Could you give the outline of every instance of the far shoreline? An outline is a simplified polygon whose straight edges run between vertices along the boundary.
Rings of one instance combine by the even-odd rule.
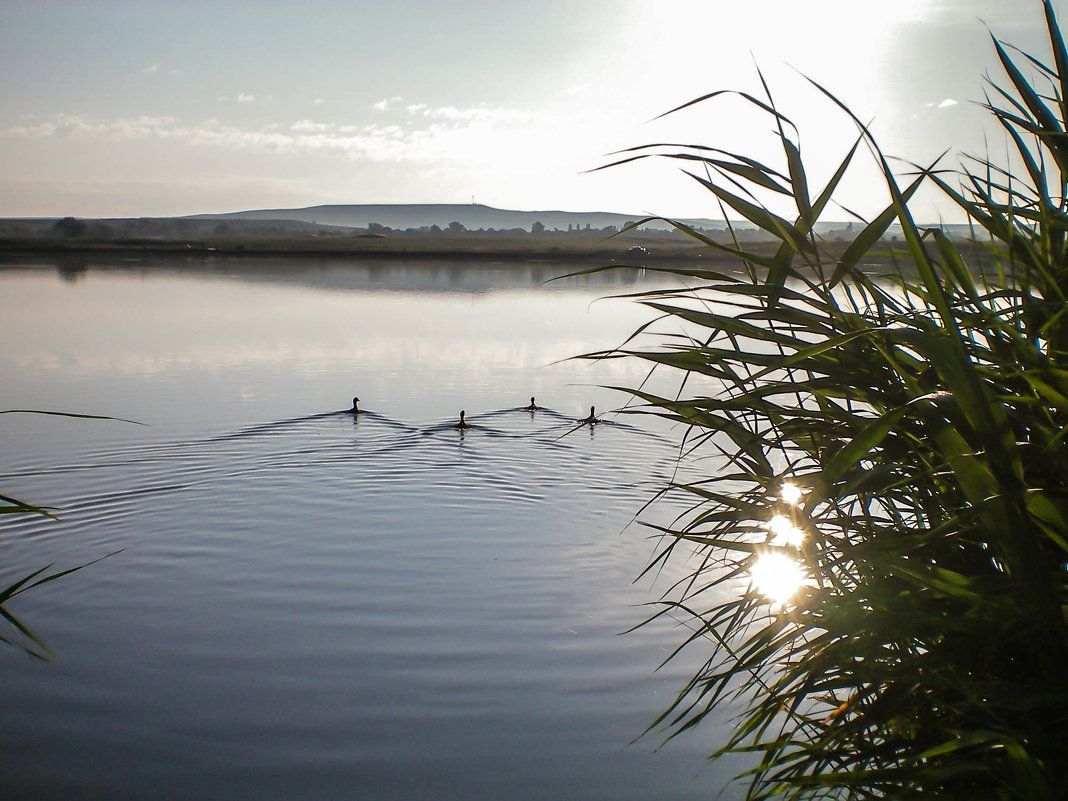
[[[674,266],[704,264],[711,271],[726,274],[743,270],[740,257],[693,239],[662,234],[642,240],[647,244],[635,244],[635,238],[554,238],[536,246],[529,237],[499,238],[399,236],[395,238],[329,237],[233,237],[197,241],[113,239],[109,240],[0,238],[0,266],[16,260],[46,258],[64,260],[108,258],[134,259],[243,260],[266,259],[298,262],[306,259],[432,262],[436,261],[511,264],[579,264],[592,267],[670,269]],[[891,274],[898,263],[893,253],[903,245],[892,239],[881,241],[860,270],[870,274]],[[772,240],[741,241],[741,248],[769,258],[774,256],[778,244]],[[847,241],[824,242],[823,265],[832,268]],[[970,249],[975,267],[982,261],[982,248]],[[795,269],[805,269],[803,264],[795,263]]]
[[[191,242],[187,240],[66,240],[50,238],[30,239],[0,239],[0,258],[36,256],[183,256],[203,258],[319,258],[393,260],[457,260],[511,262],[627,262],[636,266],[702,259],[712,262],[735,261],[734,257],[694,240],[658,241],[643,240],[647,244],[636,244],[633,238],[622,241],[607,239],[547,239],[544,244],[518,238],[432,237],[400,237],[386,239],[351,237],[301,237],[208,239]]]

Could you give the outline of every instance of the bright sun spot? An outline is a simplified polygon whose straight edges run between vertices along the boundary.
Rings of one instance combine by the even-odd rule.
[[[768,529],[774,536],[772,543],[779,546],[792,546],[800,549],[804,538],[804,532],[783,515],[776,515],[768,522]]]
[[[750,570],[751,579],[757,590],[775,603],[782,604],[789,600],[799,589],[805,578],[804,570],[798,562],[781,553],[765,553],[760,555]]]
[[[781,492],[781,497],[783,501],[791,505],[796,505],[800,500],[802,496],[802,490],[795,485],[790,483],[784,483]]]

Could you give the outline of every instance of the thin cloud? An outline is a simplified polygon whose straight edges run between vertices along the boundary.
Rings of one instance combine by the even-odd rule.
[[[72,115],[58,115],[52,119],[35,124],[16,126],[0,131],[0,136],[39,140],[48,139],[92,139],[110,141],[127,141],[137,139],[150,139],[190,145],[240,150],[250,149],[281,153],[317,153],[375,160],[417,160],[433,158],[427,145],[434,138],[431,132],[410,133],[395,125],[340,126],[306,120],[297,121],[287,130],[278,130],[276,125],[252,130],[223,124],[213,119],[192,126],[182,125],[172,117],[146,117],[94,120]]]
[[[494,123],[505,122],[529,122],[535,116],[531,111],[498,107],[488,107],[481,105],[464,108],[453,106],[431,106],[426,103],[407,103],[401,107],[402,97],[397,96],[376,102],[373,108],[385,111],[401,108],[406,114],[412,117],[461,122],[466,121],[478,121]]]
[[[255,101],[255,95],[243,93],[239,93],[236,98],[238,103],[250,103]]]
[[[424,109],[421,114],[429,118],[462,121],[515,122],[529,121],[533,116],[531,112],[519,109],[499,108],[490,108],[483,106],[460,108],[452,106]]]
[[[306,119],[297,121],[290,126],[290,130],[302,133],[320,133],[330,129],[332,125],[325,123],[319,123]]]
[[[57,138],[102,138],[116,140],[123,140],[158,136],[175,122],[174,118],[145,116],[110,120],[90,120],[74,115],[60,114],[49,120],[33,125],[16,126],[0,132],[2,135],[33,139]]]
[[[423,109],[405,116],[422,121],[420,126],[407,121],[402,124],[342,124],[301,118],[285,127],[275,123],[250,130],[211,118],[198,124],[185,124],[172,117],[143,116],[127,118],[100,119],[64,114],[0,130],[0,136],[39,140],[55,138],[113,141],[154,140],[192,146],[291,154],[314,154],[377,162],[426,163],[485,161],[490,153],[522,152],[564,128],[547,114],[510,109],[440,107]]]

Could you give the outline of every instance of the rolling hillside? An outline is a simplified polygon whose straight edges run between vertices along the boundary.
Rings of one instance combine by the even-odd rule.
[[[568,226],[583,228],[602,229],[608,226],[622,227],[628,222],[640,220],[644,216],[603,212],[529,211],[504,210],[478,204],[373,204],[369,205],[323,205],[304,208],[252,210],[220,214],[193,215],[188,219],[237,220],[293,220],[326,225],[364,228],[373,223],[400,230],[435,225],[445,229],[451,222],[458,222],[469,230],[488,229],[506,230],[516,228],[528,230],[536,222],[540,222],[549,229],[567,230]],[[693,220],[700,227],[723,228],[722,223],[715,223],[710,220]]]

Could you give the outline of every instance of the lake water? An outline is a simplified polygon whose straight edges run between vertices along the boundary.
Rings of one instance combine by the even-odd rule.
[[[671,579],[635,581],[657,544],[633,518],[674,468],[679,432],[631,415],[575,430],[575,419],[623,405],[625,397],[600,385],[635,385],[646,372],[638,363],[566,361],[574,355],[616,345],[650,315],[631,302],[599,299],[651,287],[641,276],[609,274],[544,283],[568,266],[371,263],[295,260],[113,260],[7,264],[0,271],[0,409],[45,409],[117,416],[143,423],[0,414],[0,492],[57,510],[59,522],[5,515],[0,523],[0,586],[51,562],[59,569],[119,553],[15,599],[8,607],[57,655],[49,664],[6,646],[1,651],[0,797],[16,799],[558,799],[705,799],[719,791],[730,768],[704,762],[723,736],[718,719],[661,747],[663,733],[637,738],[682,686],[698,655],[656,669],[687,632],[667,622],[628,633]],[[642,513],[642,519],[667,519],[677,510],[662,505]],[[475,428],[461,432],[450,426],[462,408]],[[346,414],[353,394],[374,414]],[[533,394],[548,411],[519,412]]]

